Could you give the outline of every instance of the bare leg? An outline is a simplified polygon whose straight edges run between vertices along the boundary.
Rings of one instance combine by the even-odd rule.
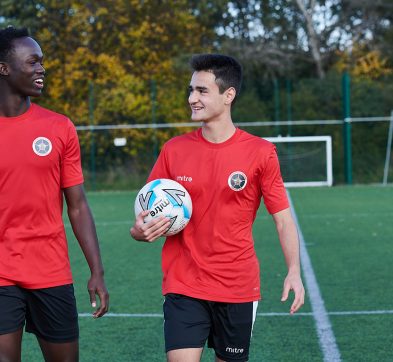
[[[18,330],[18,331],[11,333],[0,335],[0,362],[21,362],[21,340],[22,342],[23,329]]]
[[[72,342],[60,343],[55,343],[49,342],[37,337],[45,360],[47,362],[79,362],[79,344],[78,340]]]
[[[184,348],[186,349],[182,349],[172,350],[168,352],[167,353],[167,361],[170,362],[199,362],[202,354],[203,348]]]

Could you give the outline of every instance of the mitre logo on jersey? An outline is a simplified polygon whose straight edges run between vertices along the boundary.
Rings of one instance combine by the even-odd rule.
[[[228,184],[231,189],[235,191],[239,191],[244,189],[247,183],[247,178],[245,174],[243,172],[239,171],[232,172],[228,179]]]
[[[190,176],[181,175],[183,176],[178,176],[176,177],[176,181],[180,182],[178,181],[192,182],[192,177]]]
[[[32,147],[34,152],[39,156],[45,156],[49,155],[52,149],[52,145],[51,141],[47,138],[43,137],[37,137],[33,142]]]

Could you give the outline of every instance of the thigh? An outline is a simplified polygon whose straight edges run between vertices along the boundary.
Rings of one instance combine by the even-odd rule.
[[[171,350],[167,352],[167,362],[200,362],[203,350],[202,346],[199,348],[188,348]]]
[[[55,343],[49,342],[38,337],[39,344],[46,362],[62,362],[66,361],[69,362],[75,362],[79,361],[79,344],[78,340],[71,342],[59,343]]]
[[[26,308],[26,302],[22,290],[16,286],[2,286],[0,289],[0,361],[20,361],[21,357],[21,342],[25,320]]]
[[[35,334],[41,340],[52,343],[63,343],[74,342],[78,340],[79,334],[78,317],[73,285],[64,285],[62,286],[32,290],[26,290],[28,301],[28,307],[26,317],[26,331]]]
[[[164,331],[166,352],[174,350],[189,348],[202,349],[206,342],[211,326],[210,314],[206,306],[206,302],[185,296],[176,294],[169,294],[165,296],[165,301],[163,306],[164,314]]]
[[[215,303],[213,307],[213,325],[211,334],[209,336],[209,347],[214,348],[217,357],[228,362],[237,361],[248,361],[250,343],[253,325],[255,319],[258,302],[250,302],[248,303]]]
[[[5,334],[11,333],[16,331],[22,329],[25,323],[26,313],[26,302],[25,296],[22,289],[17,286],[0,286],[0,335]]]
[[[0,361],[6,361],[21,362],[21,345],[23,330],[22,328],[14,332],[0,335]]]

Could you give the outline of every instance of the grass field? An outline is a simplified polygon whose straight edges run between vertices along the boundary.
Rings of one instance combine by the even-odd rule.
[[[304,246],[313,268],[305,271],[314,275],[324,308],[322,312],[313,307],[319,300],[310,299],[316,286],[306,290],[307,300],[299,315],[288,316],[289,303],[282,304],[280,300],[282,283],[286,272],[284,261],[271,217],[263,210],[258,214],[254,229],[255,246],[261,262],[263,300],[259,305],[252,341],[250,362],[270,361],[331,361],[335,347],[342,361],[369,362],[393,361],[393,290],[392,286],[393,266],[393,188],[374,186],[290,189],[290,193],[304,239]],[[110,315],[96,321],[85,315],[91,313],[86,286],[88,268],[77,243],[72,234],[68,221],[66,223],[80,316],[80,361],[122,362],[127,361],[144,362],[165,361],[162,327],[162,309],[160,255],[162,240],[152,244],[138,243],[128,236],[133,217],[133,202],[136,192],[110,192],[105,193],[88,193],[89,201],[95,217],[106,274],[106,282],[111,295]],[[23,361],[34,362],[43,360],[34,336],[25,333],[23,345]],[[332,332],[334,347],[327,345],[323,334],[327,328]],[[204,350],[203,361],[213,361],[212,351]],[[322,315],[330,322],[327,327],[319,322]]]

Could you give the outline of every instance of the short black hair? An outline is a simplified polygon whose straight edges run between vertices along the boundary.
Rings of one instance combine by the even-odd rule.
[[[12,26],[9,26],[3,29],[0,29],[0,61],[7,61],[10,55],[14,48],[13,43],[14,40],[19,38],[28,37],[29,35],[27,28],[16,28]]]
[[[238,61],[234,58],[226,55],[218,54],[196,54],[191,57],[190,64],[193,71],[209,71],[213,73],[216,79],[216,83],[218,86],[221,94],[229,88],[232,87],[236,89],[236,97],[240,94],[242,79],[242,67]]]

